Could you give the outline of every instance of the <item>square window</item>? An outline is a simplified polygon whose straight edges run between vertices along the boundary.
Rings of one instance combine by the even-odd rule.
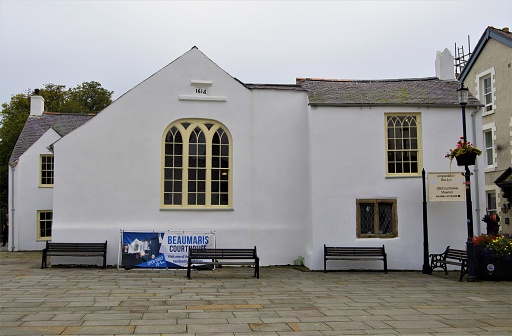
[[[358,238],[392,238],[398,236],[397,205],[397,199],[371,199],[369,200],[356,200],[357,214],[356,218],[357,226],[356,230]]]

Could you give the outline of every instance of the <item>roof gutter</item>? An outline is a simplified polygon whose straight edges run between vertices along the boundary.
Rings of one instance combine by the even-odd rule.
[[[399,107],[416,107],[420,108],[422,107],[429,108],[433,107],[440,108],[456,108],[454,107],[460,108],[460,106],[457,102],[457,104],[398,104],[394,103],[390,104],[360,104],[335,103],[318,103],[310,102],[309,105],[312,106],[335,107],[394,107],[392,106]],[[479,104],[468,104],[467,107],[483,107],[483,105]]]

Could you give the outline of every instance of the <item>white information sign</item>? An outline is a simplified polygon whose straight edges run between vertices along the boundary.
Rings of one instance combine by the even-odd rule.
[[[428,174],[428,187],[429,201],[466,201],[466,196],[465,179],[463,174],[459,172],[433,172]]]

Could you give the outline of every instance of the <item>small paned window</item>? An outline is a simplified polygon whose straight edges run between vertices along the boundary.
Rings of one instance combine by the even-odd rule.
[[[52,155],[41,155],[40,160],[41,164],[40,169],[40,185],[43,186],[53,186],[54,182],[54,156]]]
[[[42,210],[37,212],[38,220],[37,224],[38,236],[38,240],[51,240],[52,232],[52,228],[53,212],[48,210]]]
[[[487,166],[494,166],[494,152],[493,147],[494,149],[493,140],[493,134],[492,129],[489,129],[484,131],[484,143],[485,149],[484,147],[485,158],[485,162]]]
[[[403,176],[418,175],[420,172],[420,160],[421,156],[420,145],[420,118],[419,114],[400,114],[392,115],[386,115],[387,133],[386,132],[387,140],[387,175],[396,176]]]
[[[485,106],[485,111],[492,111],[493,107],[493,95],[491,75],[482,80],[483,86],[483,102]]]
[[[497,205],[496,192],[494,191],[486,191],[486,200],[487,214],[492,216],[493,215],[497,213]]]
[[[357,200],[357,238],[392,238],[398,236],[397,217],[397,203],[396,199],[385,199],[381,200],[375,199],[369,199],[365,200]]]
[[[171,124],[165,132],[164,137],[162,204],[162,208],[226,208],[231,206],[230,192],[231,188],[231,144],[230,135],[225,126],[210,120],[182,120]]]

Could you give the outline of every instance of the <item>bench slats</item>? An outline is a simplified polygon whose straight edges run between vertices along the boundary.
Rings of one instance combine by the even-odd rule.
[[[324,272],[327,272],[326,268],[326,264],[327,260],[363,260],[367,261],[376,260],[383,260],[384,264],[384,270],[387,274],[387,256],[384,245],[381,247],[329,247],[324,244]]]
[[[465,274],[468,274],[467,265],[467,253],[465,250],[455,249],[451,249],[449,245],[444,252],[439,254],[430,254],[431,260],[431,269],[440,268],[444,269],[446,275],[448,274],[447,265],[453,265],[461,267],[460,274],[460,280],[461,282]]]
[[[42,269],[47,267],[47,256],[63,256],[86,257],[100,256],[103,257],[103,268],[106,268],[107,240],[103,243],[59,243],[46,241],[46,248],[42,250],[42,262],[41,267]]]
[[[193,247],[189,248],[187,271],[187,278],[190,279],[190,276],[192,264],[213,265],[235,265],[244,266],[246,265],[255,266],[255,271],[254,276],[259,278],[259,258],[256,251],[256,246],[252,249],[227,249],[223,248],[219,249],[213,248],[195,248]],[[254,260],[252,261],[241,261],[243,260]]]

